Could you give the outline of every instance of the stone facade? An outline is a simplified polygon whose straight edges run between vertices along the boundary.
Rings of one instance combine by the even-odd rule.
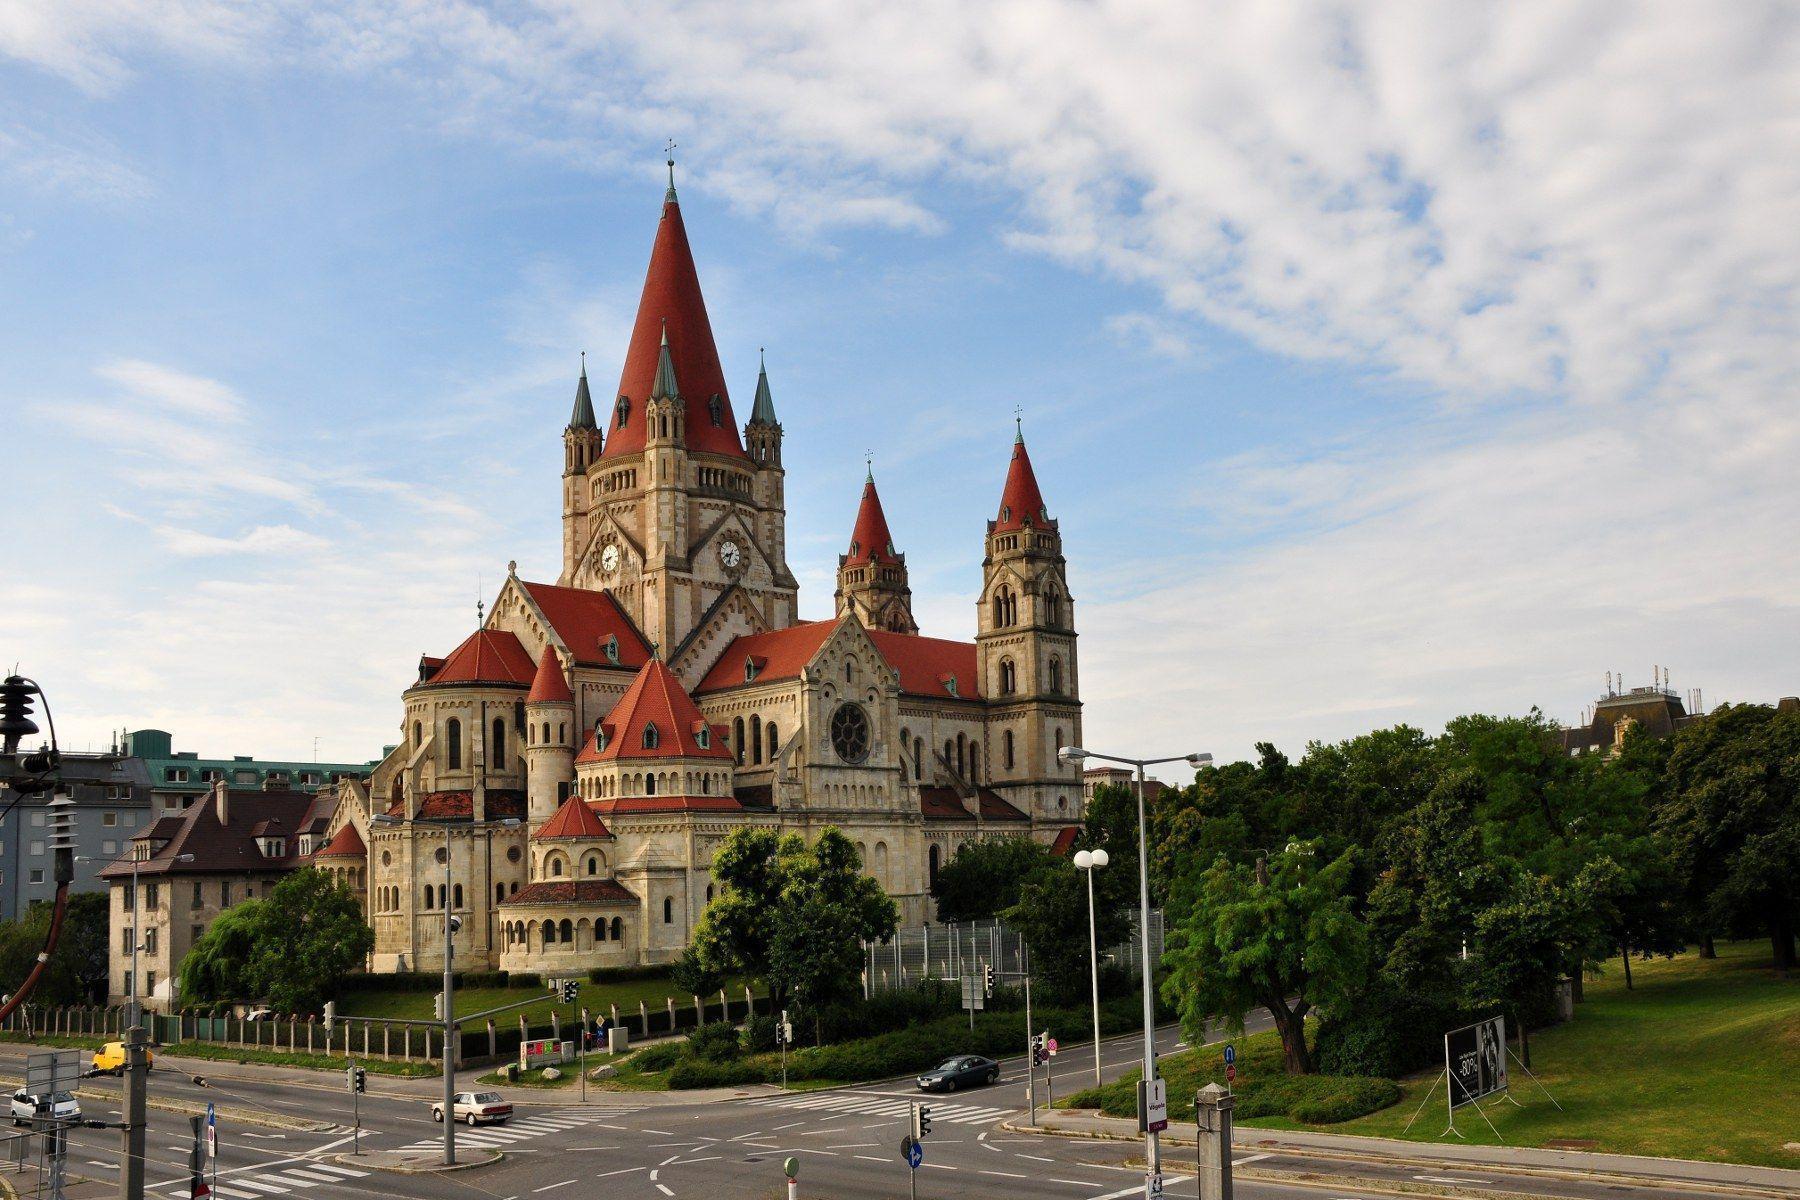
[[[800,621],[797,583],[786,562],[783,435],[764,370],[741,438],[723,382],[674,190],[666,198],[624,371],[615,398],[596,407],[584,364],[565,440],[562,488],[563,566],[556,585],[525,581],[510,573],[477,631],[443,659],[427,657],[404,697],[400,742],[363,782],[344,780],[331,832],[337,870],[355,870],[354,845],[364,845],[375,971],[428,970],[441,966],[444,905],[463,918],[454,953],[463,966],[552,972],[674,960],[715,892],[709,866],[719,841],[747,825],[811,834],[834,825],[858,845],[865,867],[899,902],[906,922],[928,920],[931,875],[970,838],[1032,835],[1049,843],[1082,819],[1081,775],[1055,755],[1081,735],[1076,642],[1060,532],[1045,508],[1022,438],[1016,439],[996,518],[988,523],[975,643],[919,635],[903,556],[893,546],[872,475],[866,482],[830,621]]]

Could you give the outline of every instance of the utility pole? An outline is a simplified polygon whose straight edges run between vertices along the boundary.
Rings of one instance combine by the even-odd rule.
[[[1027,1064],[1028,1068],[1028,1122],[1035,1127],[1035,1085],[1036,1060],[1031,1010],[1031,980],[1029,966],[1029,946],[1022,943],[1022,964],[1024,971],[1024,989],[1026,1030],[1028,1042]]]
[[[455,1121],[454,1104],[455,1054],[452,1044],[454,1030],[452,948],[453,934],[459,923],[452,915],[453,890],[451,861],[452,855],[452,829],[447,823],[444,828],[444,881],[441,905],[443,913],[443,1019],[442,1036],[444,1089],[443,1098],[444,1138],[443,1161],[446,1166],[455,1166]]]
[[[120,1171],[120,1200],[143,1200],[145,1187],[146,1093],[148,1067],[145,1029],[140,1025],[134,1024],[127,1030],[125,1042],[125,1077],[122,1118],[122,1149]]]

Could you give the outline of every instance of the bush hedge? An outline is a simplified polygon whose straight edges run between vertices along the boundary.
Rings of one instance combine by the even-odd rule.
[[[669,966],[631,966],[629,967],[600,967],[590,968],[587,975],[589,981],[598,984],[667,978],[671,972]]]
[[[340,995],[353,993],[395,991],[435,993],[443,989],[441,972],[403,972],[390,974],[358,974],[345,977],[337,988]],[[457,989],[472,988],[543,987],[542,976],[537,972],[472,971],[452,973]]]

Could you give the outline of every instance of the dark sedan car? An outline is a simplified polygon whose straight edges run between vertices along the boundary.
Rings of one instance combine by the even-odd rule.
[[[999,1077],[999,1064],[993,1060],[981,1056],[965,1055],[951,1058],[917,1077],[917,1086],[924,1091],[954,1091],[959,1088],[994,1083]]]

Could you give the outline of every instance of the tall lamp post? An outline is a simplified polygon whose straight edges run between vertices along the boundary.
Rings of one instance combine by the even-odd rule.
[[[132,940],[130,948],[130,963],[126,1028],[139,1024],[140,1020],[138,953],[143,939],[142,910],[139,886],[139,859],[134,845],[126,853],[130,855],[131,877],[131,892]],[[74,859],[79,862],[103,862],[112,865],[120,860],[114,858],[77,855]],[[163,861],[175,863],[193,862],[195,856],[191,853],[182,853]]]
[[[461,919],[453,915],[453,892],[451,853],[453,829],[464,828],[473,831],[484,826],[515,827],[522,823],[518,818],[506,818],[491,822],[464,821],[451,818],[400,817],[378,814],[371,819],[383,825],[436,825],[444,830],[444,880],[440,905],[443,915],[443,973],[442,1038],[444,1095],[442,1104],[444,1135],[443,1161],[446,1166],[455,1166],[455,1121],[454,1104],[455,1050],[453,1046],[455,1031],[453,992],[453,935],[461,926]]]
[[[1076,746],[1066,746],[1058,752],[1063,763],[1077,766],[1090,757],[1136,768],[1137,836],[1140,894],[1139,937],[1144,1029],[1142,1075],[1146,1088],[1157,1077],[1154,1047],[1154,1002],[1149,943],[1149,904],[1144,787],[1146,766],[1184,761],[1197,770],[1212,762],[1212,754],[1203,752],[1148,760],[1141,760],[1099,753]],[[1146,1112],[1146,1154],[1147,1164],[1144,1188],[1145,1200],[1155,1200],[1161,1180],[1160,1145],[1157,1131],[1150,1129]]]
[[[1075,866],[1084,872],[1086,876],[1090,932],[1090,958],[1093,1010],[1095,1087],[1102,1086],[1100,1006],[1097,967],[1097,942],[1093,871],[1108,866],[1109,858],[1107,851],[1100,849],[1078,851],[1074,858]]]

